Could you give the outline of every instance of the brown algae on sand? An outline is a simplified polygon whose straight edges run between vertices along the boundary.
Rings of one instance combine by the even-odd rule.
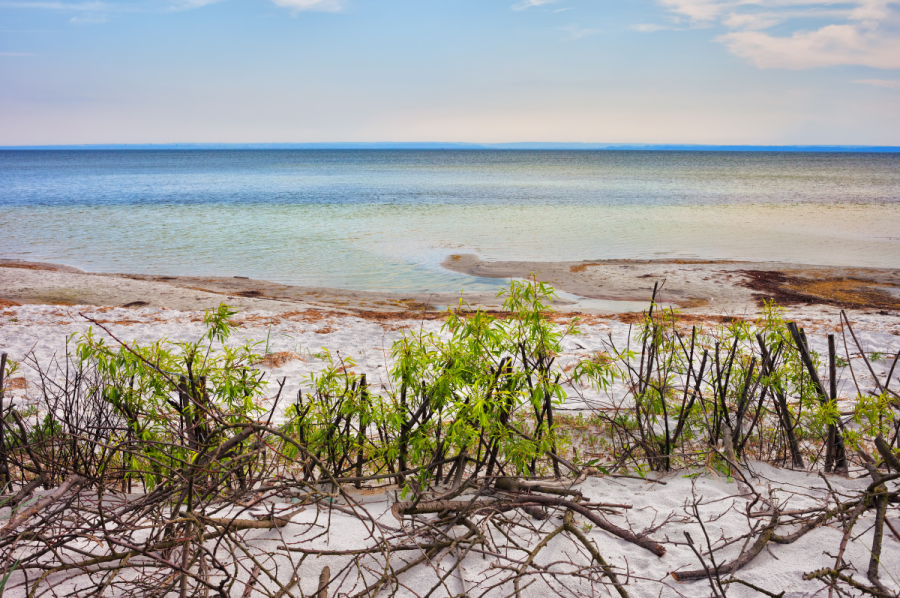
[[[759,301],[772,300],[783,305],[810,303],[830,304],[840,307],[862,307],[896,309],[900,308],[900,296],[893,295],[889,291],[892,287],[870,280],[848,277],[837,277],[817,276],[815,271],[799,271],[789,274],[775,271],[755,270],[745,270],[740,272],[749,279],[743,285],[756,291],[755,295]]]

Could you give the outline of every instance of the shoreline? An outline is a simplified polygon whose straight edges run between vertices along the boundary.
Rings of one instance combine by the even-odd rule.
[[[445,305],[455,305],[459,294],[405,294],[289,286],[241,277],[198,277],[88,273],[66,265],[0,261],[0,350],[9,351],[10,359],[21,361],[31,353],[45,360],[67,352],[65,341],[73,333],[87,331],[91,317],[108,326],[121,338],[151,342],[161,338],[189,341],[199,334],[204,312],[225,303],[239,313],[232,320],[241,330],[241,336],[265,345],[265,353],[286,356],[291,366],[274,365],[273,375],[308,374],[307,363],[300,354],[326,346],[356,357],[374,383],[386,370],[386,348],[406,329],[423,327],[438,333],[447,315]],[[770,264],[755,264],[756,270],[741,262],[632,261],[557,263],[480,262],[474,256],[454,260],[456,268],[472,270],[498,278],[525,278],[530,267],[540,280],[580,292],[591,300],[611,298],[631,304],[644,294],[639,310],[614,312],[588,308],[565,297],[553,305],[552,323],[564,325],[577,321],[589,337],[613,334],[626,345],[633,325],[643,322],[654,282],[662,284],[659,300],[678,309],[678,326],[715,326],[743,320],[753,325],[761,313],[748,272],[775,272]],[[794,302],[781,305],[784,318],[805,327],[819,353],[827,349],[821,343],[827,334],[840,333],[839,312],[844,308],[868,350],[894,355],[900,346],[900,310],[865,307],[841,307],[828,302]],[[719,294],[705,304],[686,307],[677,290],[692,285],[714,288]],[[485,292],[464,294],[469,304],[502,316],[502,298]],[[870,285],[899,272],[870,271]],[[599,283],[592,288],[579,278],[587,275]],[[835,268],[817,268],[816,272],[835,274]],[[625,273],[607,278],[607,272],[618,269]],[[572,351],[585,351],[578,340]],[[677,266],[679,279],[670,274]]]
[[[91,305],[101,307],[154,307],[184,311],[193,311],[213,308],[224,302],[242,311],[260,310],[278,313],[309,309],[315,309],[355,315],[361,312],[396,314],[440,313],[448,305],[455,305],[461,295],[457,293],[403,293],[351,290],[321,287],[288,285],[240,276],[179,276],[121,273],[91,273],[69,266],[38,262],[0,260],[0,303],[71,306],[76,305]],[[466,292],[464,296],[472,305],[481,305],[488,309],[499,309],[503,304],[492,292]],[[559,305],[567,305],[573,302],[562,300]]]
[[[900,269],[826,266],[764,262],[684,260],[596,260],[573,262],[486,261],[472,254],[450,255],[441,266],[463,275],[509,280],[535,277],[561,291],[553,309],[568,314],[614,315],[644,311],[649,304],[654,285],[658,285],[657,301],[692,316],[725,315],[747,317],[758,312],[764,300],[773,300],[796,317],[817,317],[841,309],[887,316],[900,316]],[[502,310],[503,298],[490,291],[467,291],[463,293],[407,293],[353,290],[281,284],[239,276],[176,276],[120,273],[90,273],[66,265],[0,259],[0,307],[21,304],[114,307],[156,307],[186,311],[210,309],[224,302],[239,310],[260,310],[278,313],[310,309],[381,318],[436,316],[463,298],[469,304],[491,311]]]
[[[592,299],[622,301],[647,300],[654,283],[660,283],[660,300],[676,304],[680,310],[690,313],[733,313],[750,311],[761,306],[763,301],[772,300],[786,308],[824,306],[851,309],[872,309],[890,312],[900,310],[900,269],[814,265],[773,262],[668,259],[652,260],[628,259],[549,262],[521,261],[487,261],[470,254],[450,255],[441,265],[453,272],[488,278],[522,278],[535,275],[539,281],[550,283],[561,290]]]

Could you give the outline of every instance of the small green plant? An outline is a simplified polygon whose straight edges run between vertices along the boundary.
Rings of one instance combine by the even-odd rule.
[[[15,373],[19,371],[20,367],[19,363],[10,359],[7,359],[6,363],[5,378],[7,379],[14,375]]]
[[[207,311],[204,317],[206,331],[197,341],[173,343],[164,339],[148,345],[134,343],[111,347],[91,329],[77,337],[75,355],[82,368],[95,368],[102,382],[102,399],[127,423],[127,432],[121,437],[109,438],[110,445],[137,443],[142,450],[123,454],[128,470],[145,472],[141,480],[151,489],[171,471],[177,471],[204,452],[211,450],[225,438],[223,426],[236,425],[256,419],[264,411],[257,401],[266,387],[262,377],[253,372],[252,365],[261,357],[255,352],[256,342],[231,347],[227,342],[232,330],[231,318],[237,313],[222,303],[216,310]],[[56,422],[46,421],[42,435],[53,435]]]

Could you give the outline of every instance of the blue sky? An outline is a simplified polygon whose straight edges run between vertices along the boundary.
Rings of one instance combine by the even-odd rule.
[[[841,3],[791,0],[0,0],[0,145],[107,143],[388,141],[570,141],[624,143],[835,144],[900,145],[900,0],[857,0]]]

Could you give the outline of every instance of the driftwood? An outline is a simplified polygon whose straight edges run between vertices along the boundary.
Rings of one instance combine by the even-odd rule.
[[[840,580],[854,588],[877,598],[896,598],[895,594],[882,591],[878,589],[868,587],[842,572],[832,568],[823,568],[805,574],[802,576],[805,581],[828,578],[834,581]]]
[[[530,481],[523,481],[513,478],[507,477],[497,478],[494,485],[496,489],[514,493],[531,491],[564,496],[570,495],[583,497],[582,493],[578,490],[573,489],[570,487],[580,482],[578,479],[567,484],[564,482],[546,483]]]
[[[74,489],[88,483],[87,479],[78,475],[72,475],[56,489],[44,496],[28,507],[14,514],[7,523],[0,531],[0,537],[13,534],[19,526],[34,515],[55,502],[66,496],[70,489]]]
[[[611,534],[647,550],[660,557],[666,554],[666,550],[660,543],[645,536],[639,536],[629,531],[612,524],[580,504],[566,500],[530,495],[526,500],[539,503],[548,506],[555,506],[573,510],[587,519],[596,526]]]
[[[28,499],[35,490],[46,483],[47,477],[42,474],[25,485],[15,494],[8,497],[0,498],[0,507],[9,507],[14,509],[21,503]]]
[[[770,541],[777,544],[791,544],[813,530],[823,525],[833,518],[843,514],[857,507],[860,501],[849,501],[834,509],[826,510],[819,516],[805,523],[797,530],[787,535],[772,534]]]
[[[769,524],[760,534],[750,549],[743,553],[736,559],[727,563],[720,565],[715,569],[718,575],[727,574],[732,574],[748,564],[763,550],[771,539],[778,524],[779,517],[777,509],[773,514]],[[671,576],[678,581],[685,581],[709,578],[710,572],[707,568],[698,570],[671,572]]]
[[[211,525],[235,530],[250,529],[273,529],[283,527],[289,523],[292,516],[304,510],[306,507],[301,507],[285,515],[276,517],[272,516],[264,516],[257,520],[253,520],[222,518],[210,518],[206,517],[202,519],[203,522]]]
[[[661,557],[666,553],[666,549],[658,542],[644,536],[639,536],[630,531],[612,524],[581,504],[561,498],[553,498],[531,494],[518,496],[512,501],[487,500],[475,501],[454,500],[425,502],[395,502],[391,509],[393,516],[399,520],[406,515],[452,512],[464,513],[468,515],[487,510],[507,510],[511,508],[523,508],[529,504],[568,509],[579,514],[604,531],[647,550]]]
[[[629,595],[621,583],[614,571],[599,552],[596,547],[574,523],[571,517],[564,520],[564,527],[566,531],[576,537],[588,551],[592,557],[601,567],[605,575],[611,582],[621,598],[629,598]]]
[[[316,592],[315,598],[328,598],[327,586],[330,582],[330,569],[328,566],[324,566],[319,576],[317,594]]]
[[[879,453],[883,458],[885,463],[896,472],[900,473],[900,460],[893,452],[891,448],[885,440],[883,435],[879,434],[875,439],[874,443]]]

